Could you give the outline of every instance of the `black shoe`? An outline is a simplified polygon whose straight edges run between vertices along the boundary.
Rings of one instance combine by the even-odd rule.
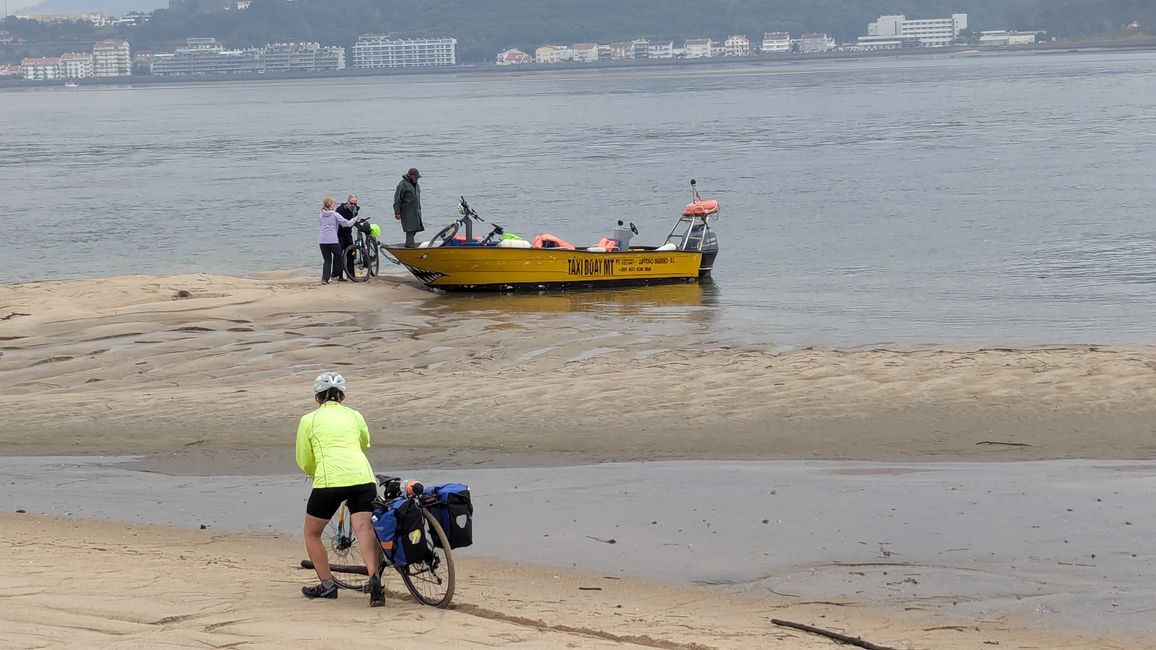
[[[370,593],[370,607],[383,607],[385,603],[383,589],[379,577],[375,575],[370,577],[365,589]]]
[[[302,587],[302,593],[307,597],[312,599],[315,598],[334,599],[338,598],[338,586],[335,584],[327,588],[321,583],[311,587]]]

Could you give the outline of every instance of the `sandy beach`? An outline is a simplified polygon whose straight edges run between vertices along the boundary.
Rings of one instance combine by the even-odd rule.
[[[661,648],[671,650],[701,650],[707,648],[831,648],[834,642],[772,625],[771,618],[803,622],[899,648],[1142,648],[1101,638],[1060,638],[1041,632],[1023,632],[1010,620],[969,622],[903,617],[903,613],[846,607],[834,602],[777,602],[749,599],[675,585],[467,559],[461,562],[462,588],[451,611],[436,610],[409,602],[396,578],[391,580],[386,608],[370,609],[363,598],[345,592],[336,602],[309,602],[296,590],[309,572],[297,568],[300,542],[276,536],[234,534],[0,514],[0,542],[11,570],[0,576],[0,640],[8,648],[272,647],[347,647],[352,644],[397,648],[464,647],[587,648]]]
[[[246,278],[195,275],[16,284],[0,287],[0,372],[18,396],[1,405],[0,456],[134,455],[134,470],[193,476],[291,475],[293,434],[298,416],[310,407],[309,382],[318,371],[337,368],[351,381],[349,404],[365,413],[375,439],[369,458],[379,467],[455,469],[583,465],[602,462],[688,460],[998,461],[1073,459],[1140,460],[1156,458],[1156,347],[1082,344],[1028,348],[779,348],[726,341],[713,332],[694,285],[656,288],[655,300],[682,308],[676,318],[657,317],[625,301],[587,310],[565,295],[530,296],[516,301],[460,300],[431,294],[400,278],[382,278],[366,285],[320,286],[311,274],[287,271]],[[0,577],[2,645],[16,647],[283,646],[308,642],[333,647],[377,635],[392,647],[453,646],[725,648],[734,647],[832,648],[831,642],[770,625],[772,616],[817,625],[901,648],[1069,648],[1126,648],[1133,641],[1055,630],[1014,614],[958,620],[879,601],[847,607],[834,580],[814,602],[588,574],[463,556],[466,577],[455,610],[437,613],[397,598],[381,615],[342,595],[322,627],[311,621],[319,608],[298,596],[300,541],[292,536],[140,527],[29,514],[4,514],[0,539],[17,570]]]

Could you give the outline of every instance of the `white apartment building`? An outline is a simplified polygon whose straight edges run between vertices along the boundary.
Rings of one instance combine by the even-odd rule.
[[[261,49],[262,69],[267,72],[324,71],[342,70],[346,67],[345,56],[345,48],[338,46],[322,46],[316,42],[290,43],[268,44]]]
[[[357,68],[381,68],[435,66],[448,66],[456,64],[456,38],[408,39],[394,39],[381,35],[361,35],[352,49],[352,67]]]
[[[904,15],[880,16],[876,22],[868,24],[868,36],[891,37],[907,37],[918,38],[924,47],[942,47],[950,45],[958,36],[960,32],[968,27],[968,14],[960,13],[948,18],[909,20]]]
[[[751,43],[749,38],[745,35],[731,35],[724,41],[724,56],[747,56],[751,55]]]
[[[804,34],[796,41],[799,53],[821,53],[830,51],[836,48],[836,43],[834,38],[824,33],[811,33]]]
[[[633,54],[631,58],[638,59],[644,59],[649,58],[650,41],[647,39],[636,39],[632,41]]]
[[[703,58],[709,58],[713,56],[716,43],[710,39],[690,39],[685,41],[684,46],[684,58],[690,59]]]
[[[616,42],[609,45],[610,58],[613,60],[626,60],[635,58],[635,50],[633,42]]]
[[[597,43],[577,43],[571,45],[571,60],[577,62],[597,62],[599,47]]]
[[[26,57],[21,62],[21,76],[27,80],[51,80],[61,78],[60,61],[60,57]]]
[[[61,76],[67,79],[77,79],[90,78],[94,77],[94,59],[92,54],[86,53],[65,53],[60,58],[59,64],[60,68]]]
[[[673,59],[675,50],[673,40],[660,43],[650,43],[647,48],[647,58],[652,59]]]
[[[1006,46],[1029,45],[1035,44],[1037,37],[1040,32],[1030,31],[1024,32],[999,30],[1001,31],[986,31],[982,32],[979,43],[986,46]]]
[[[185,47],[179,48],[172,53],[156,54],[150,66],[151,73],[156,76],[217,74],[230,73],[234,74],[255,73],[261,70],[260,51],[255,49],[243,50],[227,50],[213,38],[187,38]]]
[[[764,33],[761,50],[764,53],[787,53],[791,52],[792,47],[790,34],[786,32],[769,32]]]
[[[599,47],[597,43],[577,43],[570,46],[571,56],[571,60],[575,62],[596,62],[598,59],[598,53]]]
[[[95,43],[93,49],[94,77],[108,77],[131,76],[132,70],[132,58],[129,43],[122,40],[102,40]]]

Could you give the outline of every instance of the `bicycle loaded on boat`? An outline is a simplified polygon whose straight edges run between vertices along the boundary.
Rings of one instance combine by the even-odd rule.
[[[384,577],[384,569],[392,567],[399,573],[409,593],[421,604],[442,608],[449,606],[455,587],[455,571],[451,549],[472,545],[472,505],[468,486],[456,482],[426,487],[420,481],[403,481],[399,478],[376,474],[381,493],[374,503],[372,521],[378,544],[377,574]],[[336,515],[326,528],[323,539],[330,555],[334,583],[341,588],[367,592],[371,584],[365,568],[372,563],[363,561],[347,507],[343,502]],[[303,559],[301,566],[312,570],[314,563]]]

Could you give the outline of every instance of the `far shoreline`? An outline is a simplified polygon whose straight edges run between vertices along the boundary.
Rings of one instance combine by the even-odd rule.
[[[512,78],[562,75],[585,71],[608,72],[696,68],[703,69],[744,67],[761,67],[830,61],[835,62],[882,59],[944,58],[962,56],[979,58],[1039,54],[1081,54],[1156,51],[1156,38],[1142,41],[1093,41],[979,49],[974,46],[805,54],[754,55],[747,57],[608,61],[588,63],[527,64],[503,66],[492,64],[468,64],[434,67],[363,69],[346,68],[342,70],[265,74],[218,74],[194,76],[141,76],[31,81],[17,78],[0,80],[0,91],[63,88],[66,83],[78,84],[77,89],[87,87],[190,86],[224,83],[274,82],[278,81],[375,79],[431,81],[460,76],[475,78]]]

